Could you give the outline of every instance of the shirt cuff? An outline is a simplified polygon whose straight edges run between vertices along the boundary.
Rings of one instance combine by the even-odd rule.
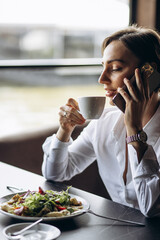
[[[159,165],[157,159],[157,158],[153,149],[152,146],[148,145],[148,147],[144,154],[142,159],[140,163],[138,161],[137,153],[133,146],[132,145],[128,145],[129,156],[129,160],[130,162],[132,174],[133,178],[141,177],[147,175],[151,175],[157,173],[159,169]]]
[[[63,142],[59,140],[56,136],[56,134],[54,134],[52,138],[51,145],[50,146],[50,150],[55,149],[61,149],[65,147],[68,147],[70,145],[72,145],[70,144],[74,141],[73,140],[71,137],[70,140],[67,142]]]

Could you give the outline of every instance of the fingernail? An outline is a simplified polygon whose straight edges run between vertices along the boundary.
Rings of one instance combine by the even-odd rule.
[[[126,78],[124,78],[124,83],[130,81]]]

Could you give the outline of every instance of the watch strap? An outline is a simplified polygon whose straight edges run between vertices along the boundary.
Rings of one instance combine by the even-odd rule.
[[[141,131],[134,135],[130,136],[129,135],[126,139],[128,145],[129,143],[138,141],[141,142],[146,143],[147,139],[148,138],[146,133],[142,130],[143,131]]]
[[[137,134],[130,136],[126,137],[127,144],[131,143],[132,142],[139,141],[138,134]]]

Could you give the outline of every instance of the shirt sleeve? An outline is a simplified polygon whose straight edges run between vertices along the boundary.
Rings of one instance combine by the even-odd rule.
[[[57,139],[56,135],[50,136],[52,137],[47,138],[42,147],[44,152],[44,157],[42,167],[42,173],[45,178],[49,180],[60,181],[68,180],[70,179],[77,174],[81,173],[85,168],[86,168],[96,159],[92,144],[92,135],[93,131],[92,124],[89,124],[83,131],[78,138],[74,141],[71,138],[69,142],[62,142]]]
[[[140,163],[138,163],[138,159],[136,151],[133,147],[132,145],[128,145],[129,157],[134,185],[139,205],[139,207],[142,213],[147,217],[151,217],[153,216],[160,215],[160,179],[159,164],[157,160],[157,158],[152,146],[149,145]]]

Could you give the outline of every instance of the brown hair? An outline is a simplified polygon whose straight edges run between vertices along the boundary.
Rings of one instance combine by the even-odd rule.
[[[113,41],[117,40],[122,41],[125,46],[132,51],[134,55],[140,59],[141,64],[145,63],[146,62],[154,62],[157,64],[157,68],[160,72],[160,35],[155,31],[151,29],[140,27],[133,25],[134,26],[130,26],[125,29],[116,32],[109,36],[110,37],[105,38],[102,44],[102,54],[104,50],[112,41]]]

